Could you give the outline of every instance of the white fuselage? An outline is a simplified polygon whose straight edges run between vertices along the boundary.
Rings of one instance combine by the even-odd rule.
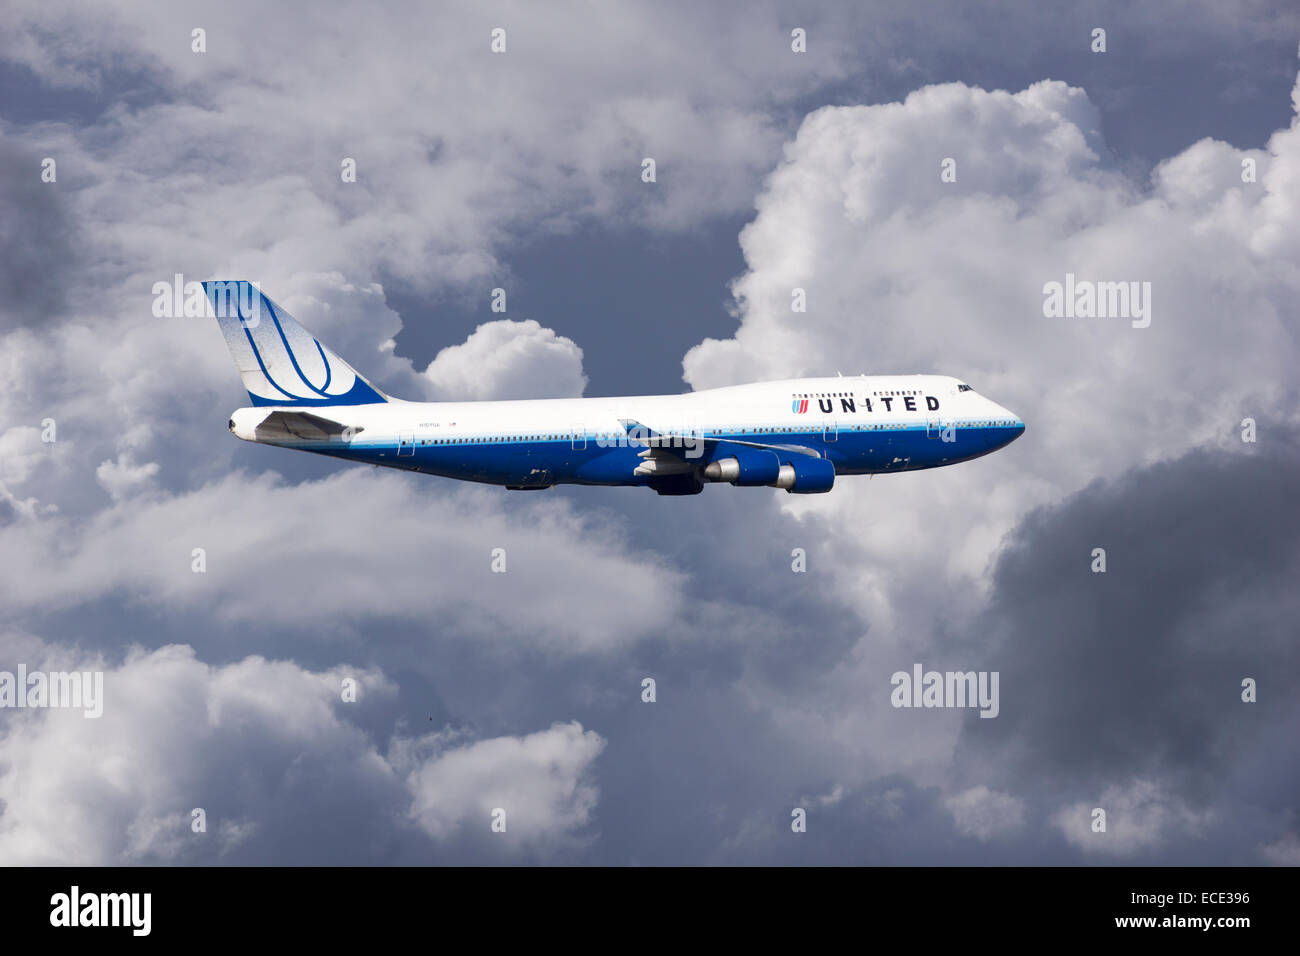
[[[711,461],[768,452],[797,470],[809,456],[831,461],[835,474],[879,473],[938,466],[986,454],[1016,438],[1025,426],[1015,414],[945,375],[822,377],[760,383],[671,395],[449,403],[421,403],[392,400],[379,404],[329,406],[312,413],[342,428],[338,434],[323,435],[292,426],[294,434],[281,431],[271,406],[241,409],[232,417],[231,428],[240,438],[309,450],[383,465],[517,487],[540,487],[557,483],[665,485],[670,474],[679,485],[692,470],[702,473]],[[687,436],[688,449],[673,454],[647,450],[657,436]],[[302,410],[284,409],[289,418]]]

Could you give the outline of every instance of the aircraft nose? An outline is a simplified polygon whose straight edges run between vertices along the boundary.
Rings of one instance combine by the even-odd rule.
[[[994,419],[999,425],[996,433],[995,447],[1004,447],[1017,439],[1024,433],[1025,423],[1018,415],[1003,406],[995,405],[993,413]]]
[[[1009,434],[1005,444],[1009,444],[1021,436],[1024,432],[1026,427],[1024,421],[1018,416],[1008,410]]]

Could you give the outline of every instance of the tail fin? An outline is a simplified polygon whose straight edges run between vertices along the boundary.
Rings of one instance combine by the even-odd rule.
[[[293,317],[247,281],[208,281],[203,284],[228,346],[254,406],[289,406],[293,407],[367,404],[388,402],[388,398],[298,324]]]

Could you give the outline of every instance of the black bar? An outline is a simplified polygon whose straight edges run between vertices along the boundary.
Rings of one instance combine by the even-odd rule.
[[[517,937],[539,946],[554,935],[569,941],[660,941],[665,945],[686,940],[769,941],[784,934],[810,939],[834,932],[865,943],[898,933],[920,945],[946,940],[974,942],[1090,938],[1185,941],[1196,937],[1230,945],[1258,933],[1285,933],[1297,884],[1295,870],[1248,868],[819,868],[636,869],[196,868],[11,868],[1,870],[0,914],[8,941],[56,941],[74,934],[78,942],[272,942],[338,944],[350,938],[371,943],[410,935],[431,947],[454,943],[467,930],[478,943]],[[88,917],[86,896],[112,894],[149,894],[149,934],[136,935],[129,916],[143,929],[143,895],[140,910],[120,910],[122,927],[51,926],[62,893],[70,906],[73,885]],[[1248,925],[1188,926],[1186,920],[1248,920]],[[1119,925],[1119,921],[1148,918],[1154,926]]]

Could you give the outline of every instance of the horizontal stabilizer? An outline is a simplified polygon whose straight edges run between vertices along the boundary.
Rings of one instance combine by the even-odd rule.
[[[255,428],[255,438],[259,441],[291,440],[322,441],[341,436],[347,431],[351,436],[363,430],[360,426],[347,426],[312,413],[278,410],[267,415]]]

